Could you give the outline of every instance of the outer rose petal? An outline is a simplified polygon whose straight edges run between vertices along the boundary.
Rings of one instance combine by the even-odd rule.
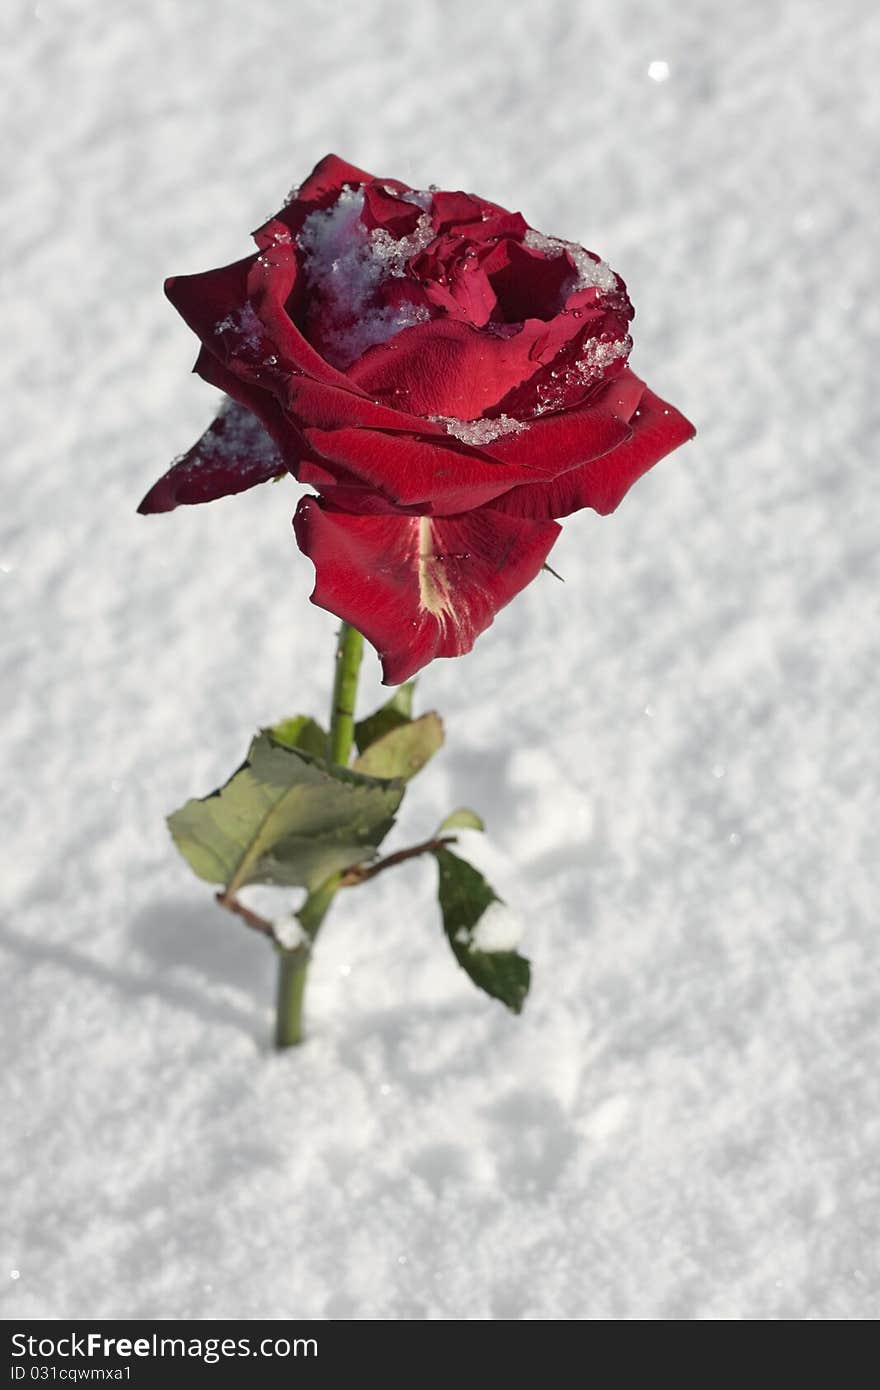
[[[295,285],[297,272],[296,259],[290,244],[275,243],[271,248],[224,267],[197,274],[169,278],[165,285],[166,295],[203,344],[237,376],[278,395],[286,394],[291,376],[304,373],[314,379],[352,391],[357,389],[347,378],[324,360],[294,325],[284,306]]]
[[[217,418],[191,449],[178,460],[148,492],[137,510],[143,514],[170,511],[182,504],[200,503],[239,493],[288,471],[295,473],[306,446],[299,432],[284,415],[273,396],[239,380],[203,347],[193,369],[207,382],[223,392],[236,407],[230,412],[230,401],[224,402]]]
[[[200,438],[148,492],[137,510],[143,514],[172,511],[177,505],[199,503],[238,493],[283,474],[287,470],[281,452],[259,419],[246,407],[230,398],[216,418]]]
[[[536,473],[552,478],[588,460],[605,455],[628,439],[631,433],[630,425],[607,409],[581,407],[568,411],[536,417],[520,432],[500,436],[484,445],[482,449],[500,464],[532,466]]]
[[[331,153],[321,159],[297,191],[292,201],[313,203],[331,193],[337,195],[345,184],[370,182],[374,180],[374,176]]]
[[[306,216],[317,208],[327,206],[334,202],[345,185],[370,183],[374,181],[374,176],[343,160],[332,153],[321,160],[299,188],[294,191],[288,203],[275,215],[253,233],[255,241],[262,247],[272,240],[271,229],[274,222],[284,223],[294,234],[298,231]]]
[[[323,429],[359,427],[435,436],[445,439],[446,433],[441,425],[379,403],[349,390],[314,381],[305,377],[294,377],[289,384],[287,408],[292,416],[303,425]]]
[[[515,488],[494,502],[492,506],[512,516],[535,518],[561,518],[588,506],[601,514],[608,514],[616,508],[634,482],[659,460],[692,437],[696,430],[680,412],[645,388],[639,405],[630,419],[631,437],[609,453],[570,470],[549,483],[537,483]]]
[[[551,479],[554,475],[553,459],[539,454],[508,462],[495,461],[447,436],[420,438],[399,433],[353,428],[328,431],[306,428],[302,434],[327,474],[339,476],[339,471],[363,484],[367,484],[401,507],[427,506],[433,514],[454,514],[482,506],[518,483],[527,482],[536,476]],[[609,417],[604,417],[615,433],[606,446],[627,435],[627,427]],[[321,488],[321,479],[303,469],[299,475],[303,482]],[[583,448],[576,461],[590,455],[588,449]]]
[[[456,656],[470,651],[477,636],[490,625],[495,614],[537,575],[561,529],[553,522],[525,522],[484,507],[455,517],[361,516],[329,510],[313,497],[302,498],[293,521],[299,546],[315,563],[316,582],[311,601],[356,626],[376,647],[383,664],[384,683],[399,685],[437,656]]]
[[[639,405],[646,387],[644,382],[633,373],[631,369],[625,367],[605,384],[600,389],[590,400],[590,408],[608,411],[625,422],[629,422]]]

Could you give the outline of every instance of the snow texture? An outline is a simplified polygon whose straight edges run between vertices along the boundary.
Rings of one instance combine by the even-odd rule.
[[[618,278],[613,270],[604,261],[595,259],[588,251],[576,243],[559,239],[530,228],[525,234],[523,240],[526,247],[539,251],[552,257],[567,252],[574,263],[575,271],[571,284],[566,286],[564,293],[568,294],[588,288],[596,288],[607,294],[618,287]]]
[[[407,302],[392,306],[375,305],[376,291],[386,279],[403,275],[407,261],[425,247],[433,237],[430,218],[423,212],[412,235],[396,238],[380,227],[368,232],[360,219],[364,202],[363,192],[346,186],[332,207],[311,213],[304,222],[297,239],[304,254],[305,274],[311,290],[322,298],[328,323],[324,336],[326,357],[337,367],[346,368],[367,349],[430,317],[426,307]]]
[[[539,7],[451,0],[233,5],[165,0],[9,0],[2,10],[5,183],[2,589],[5,675],[2,913],[4,1102],[2,1280],[6,1318],[244,1316],[380,1319],[874,1319],[880,1290],[878,826],[876,248],[879,12],[871,3],[558,0]],[[161,296],[164,275],[200,271],[249,253],[247,235],[329,148],[380,175],[476,191],[610,258],[638,306],[632,366],[697,422],[699,438],[644,477],[613,518],[572,517],[550,560],[567,583],[542,575],[461,661],[435,663],[419,681],[420,706],[444,712],[449,746],[415,783],[391,847],[426,836],[452,805],[477,806],[489,829],[462,848],[524,920],[535,985],[520,1019],[478,994],[456,964],[440,929],[433,864],[421,859],[346,895],[328,921],[312,970],[305,1049],[271,1053],[272,950],[219,908],[174,852],[162,816],[230,775],[256,727],[327,704],[333,618],[307,604],[313,573],[292,538],[293,482],[156,518],[135,515],[138,498],[213,416],[217,394],[188,374],[196,342]],[[380,695],[374,658],[365,663],[363,711]]]
[[[489,953],[514,951],[520,945],[523,933],[523,920],[505,904],[497,901],[489,905],[479,919],[470,935],[470,944],[474,950]]]
[[[500,437],[523,432],[527,428],[527,424],[504,414],[491,419],[462,420],[455,417],[441,416],[433,416],[427,417],[432,421],[443,425],[447,433],[470,445],[480,447]]]
[[[292,950],[308,943],[308,937],[296,916],[288,912],[272,921],[272,928],[275,939],[282,948]]]

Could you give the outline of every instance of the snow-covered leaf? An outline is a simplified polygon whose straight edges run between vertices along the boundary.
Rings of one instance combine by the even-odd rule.
[[[515,935],[508,926],[509,914],[489,884],[475,868],[445,848],[434,850],[439,872],[438,891],[444,929],[457,960],[476,985],[489,995],[500,1000],[516,1014],[521,1011],[530,983],[530,962],[513,948]],[[499,920],[497,926],[493,919],[497,913]]]
[[[221,789],[204,798],[190,800],[167,820],[176,845],[198,876],[234,892],[248,883],[302,885],[312,891],[333,873],[370,858],[391,827],[403,794],[403,782],[382,780],[338,768],[331,773],[323,762],[300,749],[291,748],[264,731],[253,740],[246,761]]]

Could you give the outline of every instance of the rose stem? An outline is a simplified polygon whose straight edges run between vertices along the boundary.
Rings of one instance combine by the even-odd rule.
[[[328,760],[333,764],[348,766],[354,737],[354,715],[358,678],[363,651],[363,637],[356,629],[343,622],[339,630],[336,653],[336,667],[331,712],[330,729],[328,743]]]
[[[341,884],[342,874],[335,873],[308,895],[297,917],[309,941],[289,950],[278,948],[279,964],[275,1041],[278,1049],[299,1044],[303,1036],[303,1001],[311,946]],[[363,651],[363,638],[357,630],[343,621],[338,635],[328,748],[328,762],[347,767],[350,758],[354,737],[354,714],[359,672]]]
[[[303,1038],[303,1003],[306,979],[312,944],[341,882],[341,873],[334,873],[318,888],[310,892],[297,917],[308,940],[293,949],[278,948],[279,966],[277,996],[275,1042],[279,1049],[299,1044]]]

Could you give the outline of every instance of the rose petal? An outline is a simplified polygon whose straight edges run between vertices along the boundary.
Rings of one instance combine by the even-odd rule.
[[[166,281],[165,294],[207,348],[239,378],[286,397],[290,377],[304,373],[314,379],[352,390],[347,378],[330,366],[303,337],[284,308],[294,285],[297,272],[296,260],[290,244],[274,243],[271,249],[223,267],[199,274],[173,277]]]
[[[364,207],[361,220],[368,229],[382,228],[398,239],[408,235],[414,230],[423,210],[415,204],[389,194],[383,186],[375,182],[366,184],[364,191]]]
[[[447,191],[437,190],[433,195],[431,210],[432,223],[436,232],[441,232],[458,223],[479,222],[484,210],[493,207],[473,195],[460,191]]]
[[[477,257],[471,259],[449,263],[441,269],[439,263],[433,273],[424,266],[413,266],[413,273],[423,277],[423,293],[428,303],[477,327],[483,327],[497,312],[497,298],[492,286],[480,267]]]
[[[170,511],[182,504],[196,504],[239,493],[287,472],[285,461],[275,442],[257,417],[244,406],[229,398],[222,410],[200,438],[149,491],[137,509],[142,515]]]
[[[424,438],[367,429],[345,428],[329,431],[305,427],[303,437],[332,475],[336,464],[359,481],[371,485],[390,500],[405,507],[428,503],[432,514],[452,514],[480,506],[507,491],[513,484],[528,481],[537,474],[548,478],[554,475],[553,461],[534,454],[522,461],[498,462],[452,438]],[[604,417],[616,440],[626,434],[626,427],[610,417]],[[301,470],[300,479],[320,488],[316,475]]]
[[[539,252],[530,250],[513,240],[508,238],[498,244],[484,263],[484,269],[497,298],[504,319],[509,322],[524,321],[529,318],[551,319],[561,312],[563,305],[563,288],[574,276],[574,265],[566,253],[550,258]]]
[[[537,372],[535,355],[553,332],[564,340],[574,337],[582,328],[577,320],[559,318],[551,324],[531,319],[511,335],[501,336],[488,329],[481,331],[460,320],[448,318],[411,326],[387,342],[371,347],[349,370],[348,379],[368,396],[418,415],[441,415],[466,420],[479,418]]]
[[[544,413],[574,409],[589,400],[603,381],[610,380],[624,368],[631,342],[628,336],[629,313],[609,305],[609,300],[603,300],[573,315],[563,314],[545,323],[546,337],[537,340],[534,352],[535,368],[528,380],[513,386],[512,390],[498,402],[497,410],[521,419]]]
[[[376,402],[362,395],[302,377],[291,379],[287,402],[287,410],[300,424],[326,429],[361,427],[428,435],[445,436],[441,425]]]
[[[367,172],[331,153],[321,159],[296,192],[295,197],[292,201],[313,203],[332,194],[337,195],[345,185],[372,182],[375,176]]]
[[[625,367],[610,380],[600,386],[597,392],[589,398],[590,407],[609,412],[628,423],[640,403],[645,389],[645,384],[630,368]]]
[[[338,197],[343,187],[347,185],[359,185],[373,182],[374,176],[331,153],[321,160],[299,188],[293,190],[288,202],[283,208],[253,233],[254,239],[261,248],[271,240],[271,228],[273,223],[280,223],[287,227],[291,234],[296,234],[307,216],[318,208],[330,206]]]
[[[502,435],[482,446],[484,452],[502,464],[534,467],[552,478],[590,459],[601,457],[616,448],[629,438],[631,430],[626,422],[607,410],[589,405],[556,414],[536,417],[520,432]]]
[[[696,430],[680,412],[645,387],[641,400],[630,421],[631,437],[610,452],[566,473],[549,483],[538,483],[515,488],[492,505],[510,515],[534,518],[561,518],[588,506],[601,514],[608,514],[616,508],[634,482],[659,460],[692,437]]]
[[[485,508],[455,517],[358,516],[323,508],[317,498],[306,497],[300,502],[294,521],[298,545],[315,563],[316,582],[311,601],[356,626],[376,647],[383,664],[383,677],[386,684],[399,684],[438,656],[457,656],[470,650],[477,636],[490,625],[495,614],[538,574],[561,528],[552,522],[524,522]]]
[[[192,370],[255,417],[267,433],[268,441],[261,441],[255,433],[251,449],[242,450],[239,460],[227,450],[222,460],[212,435],[217,419],[201,438],[150,490],[137,509],[143,513],[169,511],[182,504],[199,503],[238,493],[288,471],[295,474],[298,463],[305,451],[305,443],[298,429],[285,415],[273,396],[238,379],[203,347]],[[281,466],[271,468],[270,446],[274,444]],[[260,458],[266,466],[263,470],[257,465]],[[218,420],[227,408],[224,401]]]

